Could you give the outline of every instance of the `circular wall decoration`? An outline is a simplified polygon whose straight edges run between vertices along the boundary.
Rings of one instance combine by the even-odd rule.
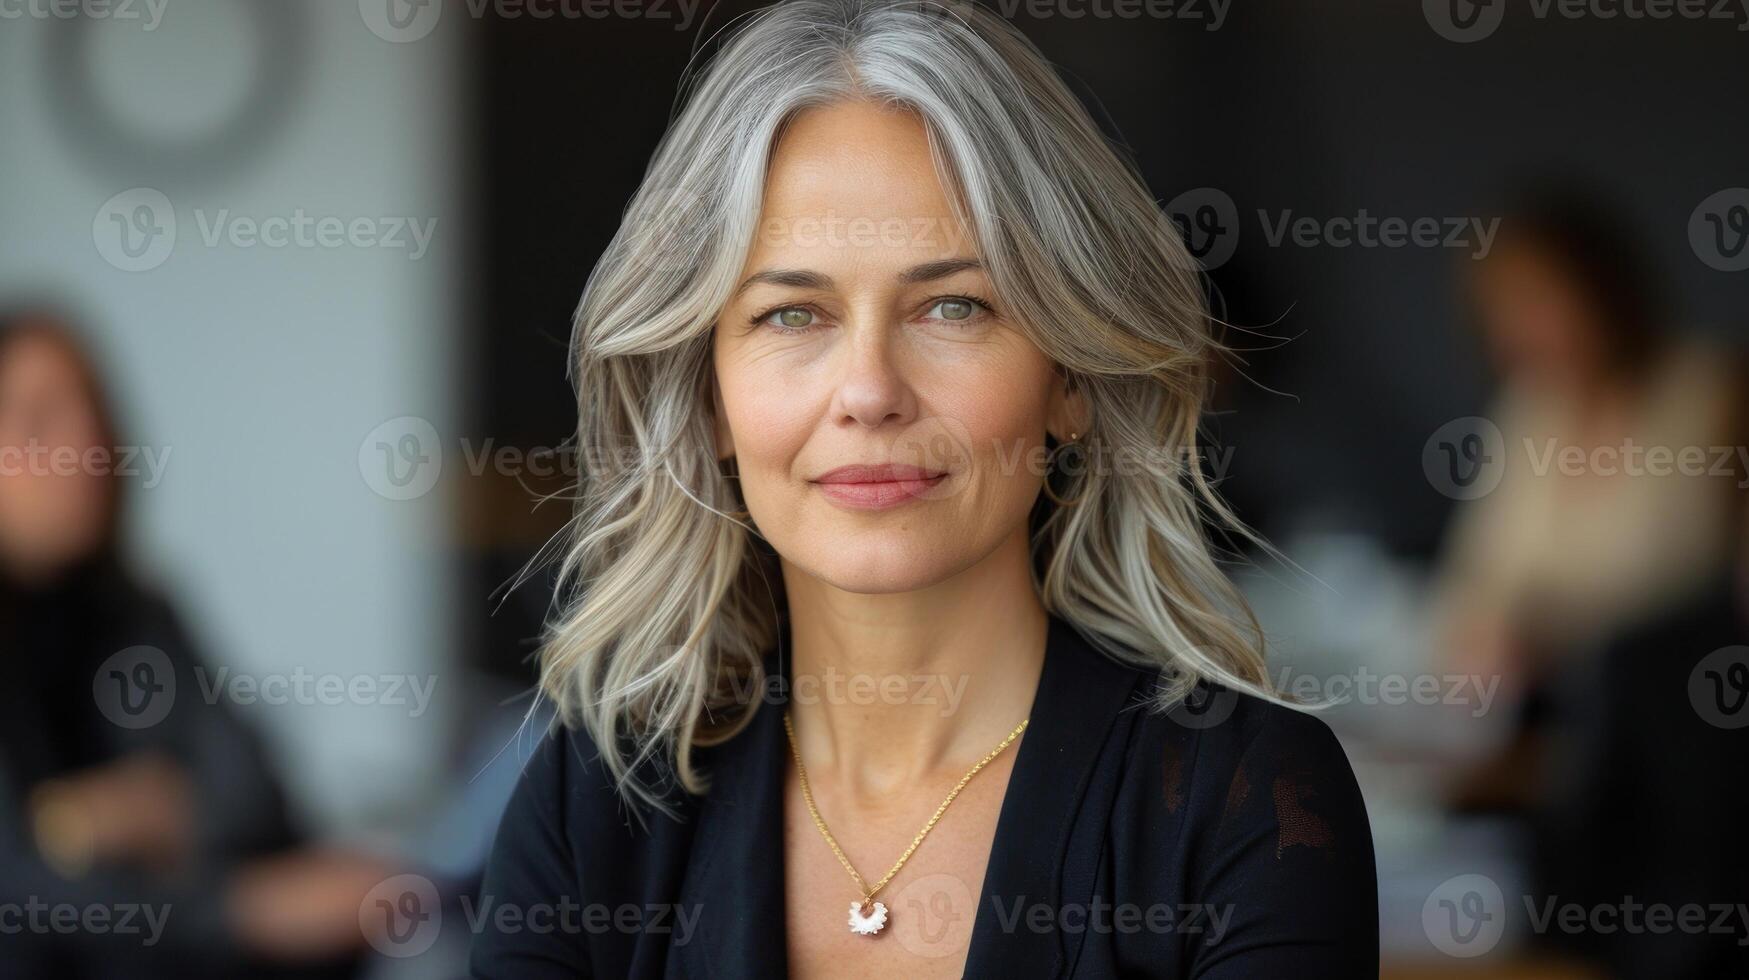
[[[174,5],[172,11],[209,36],[165,37],[162,24],[145,25],[89,15],[50,20],[44,54],[51,123],[94,170],[125,183],[157,186],[203,182],[236,170],[259,154],[287,115],[305,62],[304,33],[297,3],[218,0],[209,11]],[[191,86],[226,101],[212,118],[185,119]]]

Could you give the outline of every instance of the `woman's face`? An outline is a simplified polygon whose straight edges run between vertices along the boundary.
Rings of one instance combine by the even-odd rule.
[[[102,425],[77,361],[62,342],[48,335],[26,332],[0,347],[0,561],[13,573],[30,577],[49,574],[86,556],[97,548],[107,530],[110,487],[106,461],[95,458],[103,440]]]
[[[1507,240],[1480,266],[1473,283],[1473,294],[1486,342],[1499,370],[1509,376],[1545,383],[1566,384],[1602,368],[1605,356],[1597,309],[1580,286],[1547,251],[1528,241]]]
[[[745,504],[760,531],[787,563],[837,588],[863,593],[908,591],[934,584],[970,567],[1024,528],[1040,488],[1045,432],[1067,439],[1079,406],[1049,359],[1011,321],[936,175],[923,125],[916,115],[860,102],[810,109],[795,118],[773,151],[760,222],[737,292],[721,312],[713,335],[719,451],[735,457]]]

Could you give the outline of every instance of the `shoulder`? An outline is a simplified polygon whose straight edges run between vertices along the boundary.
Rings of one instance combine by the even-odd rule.
[[[1226,860],[1242,853],[1265,858],[1271,867],[1305,865],[1339,877],[1352,877],[1355,896],[1375,888],[1372,837],[1364,800],[1347,754],[1328,724],[1311,712],[1205,682],[1198,685],[1189,697],[1165,710],[1148,705],[1131,739],[1132,770],[1154,770],[1161,777],[1154,794],[1181,827],[1190,846],[1205,862]]]
[[[1252,976],[1295,974],[1310,977],[1376,975],[1378,959],[1377,875],[1369,821],[1354,772],[1337,737],[1323,720],[1305,711],[1214,685],[1201,684],[1188,705],[1146,713],[1131,739],[1129,807],[1145,811],[1129,823],[1147,830],[1130,838],[1154,890],[1181,895],[1187,904],[1207,910],[1219,929],[1204,934],[1189,948],[1198,970]]]
[[[575,815],[600,814],[603,799],[593,788],[598,780],[592,771],[600,765],[588,740],[555,721],[541,736],[524,763],[517,785],[504,809],[480,886],[481,907],[522,913],[580,897],[582,851],[571,825]],[[473,976],[555,976],[557,964],[574,968],[589,961],[584,938],[567,930],[552,930],[537,937],[523,930],[485,928],[475,936],[470,956]]]
[[[501,818],[480,887],[480,909],[521,917],[564,915],[567,908],[606,908],[671,900],[672,872],[685,852],[677,843],[684,814],[669,815],[631,805],[620,791],[590,736],[556,721],[539,734]],[[584,975],[614,975],[620,967],[602,968],[593,957],[605,955],[588,930],[570,927],[543,929],[497,928],[497,919],[474,937],[471,959],[474,976],[537,978],[574,976],[587,965]]]
[[[1329,725],[1311,711],[1269,700],[1205,681],[1198,684],[1188,696],[1161,709],[1157,686],[1150,684],[1140,688],[1150,700],[1136,709],[1142,713],[1132,742],[1144,753],[1182,757],[1195,764],[1194,778],[1204,782],[1290,778],[1311,785],[1319,785],[1338,795],[1352,794],[1358,802],[1358,790],[1346,753]]]
[[[1175,697],[1166,677],[1156,667],[1106,657],[1105,664],[1116,663],[1118,674],[1109,682],[1129,692],[1115,732],[1122,754],[1123,781],[1135,791],[1125,795],[1126,805],[1165,809],[1162,815],[1192,832],[1239,822],[1259,824],[1283,821],[1305,830],[1319,824],[1353,845],[1357,855],[1372,860],[1370,831],[1357,780],[1344,749],[1327,723],[1310,711],[1203,680],[1184,695]]]
[[[158,587],[145,583],[118,564],[107,562],[82,572],[85,591],[91,606],[100,611],[98,626],[105,631],[105,641],[114,646],[149,646],[163,649],[172,660],[192,659],[190,637],[184,621],[172,596]]]
[[[517,787],[505,812],[500,833],[531,831],[552,836],[554,845],[563,844],[563,837],[580,838],[596,844],[619,837],[623,840],[635,839],[657,821],[671,819],[652,807],[635,803],[622,791],[592,737],[581,728],[553,718],[543,729],[531,726],[518,736],[516,743],[528,752]],[[659,781],[654,764],[639,768],[638,777],[655,786]],[[684,794],[670,794],[669,801],[676,809],[685,807]]]

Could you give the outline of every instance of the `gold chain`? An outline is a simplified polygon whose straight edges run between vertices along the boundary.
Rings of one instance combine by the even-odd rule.
[[[920,845],[964,787],[985,767],[1014,742],[1028,726],[1030,719],[1023,720],[1008,736],[960,779],[888,872],[871,889],[848,859],[831,833],[816,807],[805,766],[798,747],[790,713],[786,710],[783,721],[798,773],[802,794],[815,825],[841,864],[854,880],[863,894],[864,902],[869,901],[893,879]]]

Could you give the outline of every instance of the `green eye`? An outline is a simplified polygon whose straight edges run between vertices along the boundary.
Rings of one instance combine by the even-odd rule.
[[[959,299],[947,299],[938,304],[937,308],[942,319],[951,320],[960,320],[969,319],[974,313],[974,305],[970,301]]]
[[[804,329],[812,324],[814,317],[810,311],[800,308],[789,308],[776,312],[775,319],[777,325],[787,329]]]
[[[937,298],[928,311],[927,319],[953,324],[964,327],[982,323],[994,316],[994,311],[986,301],[975,297],[962,295]]]

